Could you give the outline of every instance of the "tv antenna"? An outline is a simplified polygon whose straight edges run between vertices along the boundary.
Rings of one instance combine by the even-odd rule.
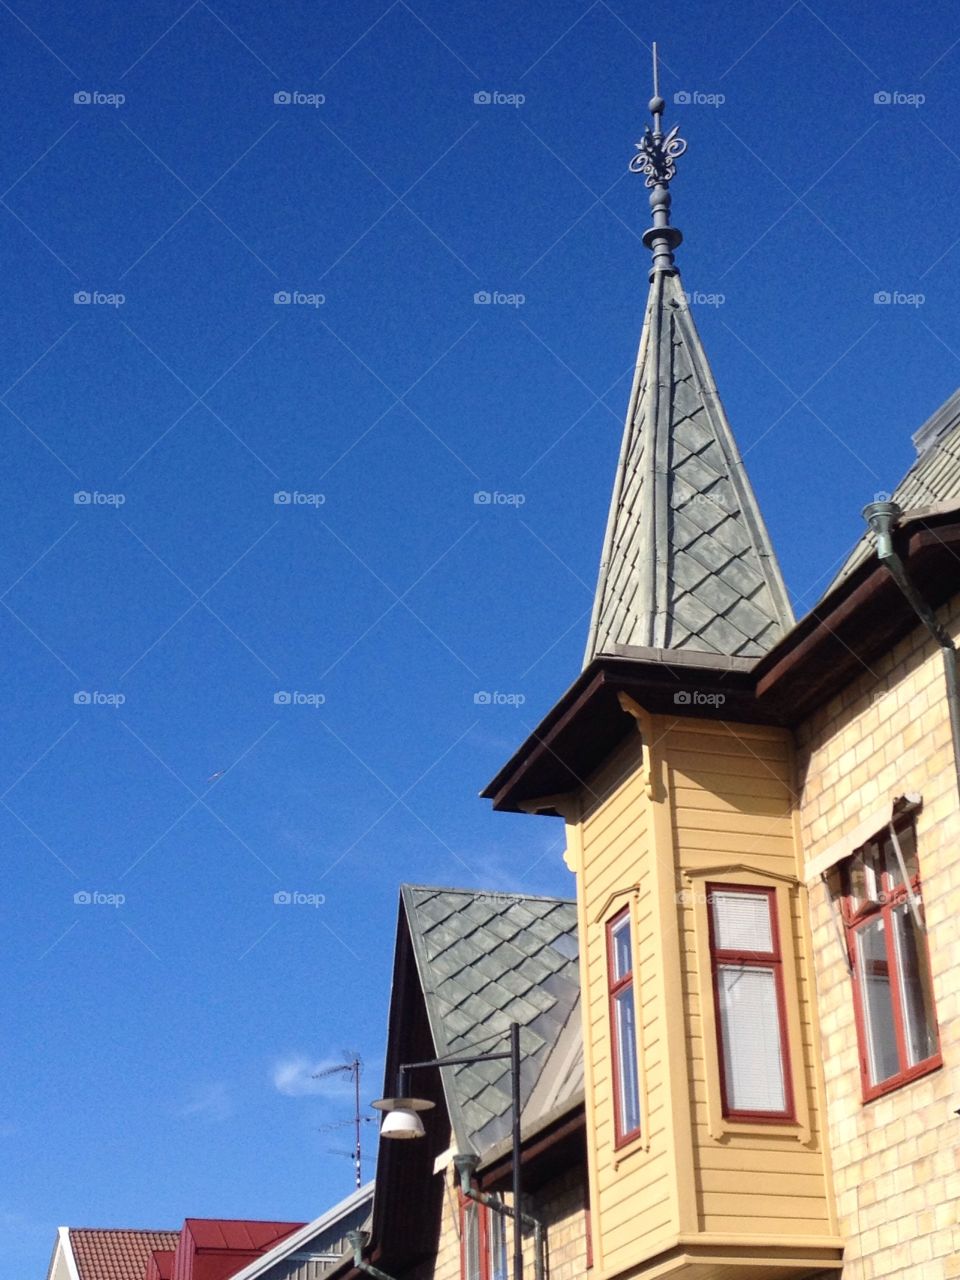
[[[354,1127],[355,1142],[353,1152],[331,1150],[332,1154],[344,1155],[354,1159],[355,1183],[358,1190],[362,1184],[362,1148],[361,1137],[363,1124],[371,1122],[373,1118],[362,1114],[360,1099],[360,1081],[363,1063],[358,1053],[352,1052],[345,1052],[346,1061],[329,1067],[313,1074],[313,1078],[322,1079],[340,1075],[348,1076],[352,1080],[354,1087],[355,1112],[351,1119],[333,1122],[319,1127],[319,1132],[328,1132],[350,1125]]]

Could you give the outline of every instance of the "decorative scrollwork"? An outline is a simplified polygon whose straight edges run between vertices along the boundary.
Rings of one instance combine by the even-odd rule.
[[[667,185],[676,175],[676,161],[687,149],[687,141],[678,136],[679,126],[676,126],[665,135],[654,133],[647,127],[641,140],[636,145],[639,153],[631,159],[629,166],[631,172],[645,174],[645,186],[650,188],[656,185]]]

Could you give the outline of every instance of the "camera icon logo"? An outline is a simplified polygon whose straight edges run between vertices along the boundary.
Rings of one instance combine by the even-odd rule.
[[[90,705],[92,700],[90,692],[84,691],[76,691],[73,696],[73,701],[75,705]]]
[[[73,96],[73,100],[74,104],[83,105],[89,105],[92,101],[92,96],[90,92],[86,91],[76,91]]]
[[[276,491],[273,496],[273,501],[275,505],[290,505],[292,494],[288,491]]]
[[[478,305],[487,305],[492,303],[492,296],[490,292],[486,291],[479,291],[474,294],[473,299],[474,303]]]
[[[890,92],[886,91],[879,91],[874,94],[873,100],[875,105],[889,105],[892,101],[892,96]]]
[[[674,701],[675,705],[689,705],[692,701],[690,692],[683,690],[675,693],[674,696]]]
[[[874,294],[873,300],[875,304],[882,305],[889,305],[892,301],[892,296],[890,292],[886,291],[879,291]]]
[[[273,896],[274,905],[290,905],[292,902],[292,894],[287,891],[277,891]]]
[[[75,505],[90,505],[92,494],[88,491],[75,491],[73,497],[73,501]]]
[[[290,305],[292,298],[290,291],[279,291],[274,294],[273,300],[275,305]]]
[[[678,91],[674,93],[673,100],[674,104],[679,105],[689,105],[692,101],[692,94],[688,91]]]
[[[490,505],[493,497],[489,491],[476,491],[473,497],[474,505]]]
[[[274,93],[273,98],[274,103],[278,105],[289,105],[292,100],[292,94],[288,91],[278,91]]]
[[[491,694],[486,691],[479,691],[474,694],[473,700],[475,705],[489,705],[491,702]]]
[[[474,103],[478,105],[486,105],[492,103],[492,94],[488,91],[479,91],[474,93],[473,98]]]
[[[290,705],[292,700],[291,692],[285,691],[276,691],[273,696],[273,701],[275,705]]]
[[[79,305],[90,305],[92,302],[92,296],[90,292],[83,290],[74,293],[73,298],[74,304]]]
[[[86,891],[78,891],[73,896],[73,902],[77,905],[89,905],[92,901],[92,896],[90,892]]]

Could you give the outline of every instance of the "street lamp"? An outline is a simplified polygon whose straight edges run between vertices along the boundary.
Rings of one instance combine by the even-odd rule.
[[[433,1108],[434,1102],[411,1096],[408,1085],[408,1073],[419,1068],[465,1065],[497,1060],[509,1060],[511,1076],[513,1236],[514,1249],[513,1280],[523,1280],[521,1198],[520,1061],[519,1024],[515,1022],[509,1026],[509,1050],[502,1052],[452,1056],[402,1064],[398,1072],[397,1096],[375,1100],[371,1106],[385,1113],[380,1133],[383,1138],[410,1139],[423,1137],[425,1132],[420,1113]]]

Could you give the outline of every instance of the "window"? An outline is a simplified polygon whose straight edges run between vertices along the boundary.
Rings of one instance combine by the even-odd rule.
[[[941,1064],[922,904],[914,823],[901,821],[860,848],[841,868],[845,931],[854,986],[864,1102],[914,1079]]]
[[[770,1121],[793,1121],[793,1107],[786,1030],[782,965],[774,888],[733,885],[707,885],[711,961],[716,1014],[723,1116],[735,1119]]]
[[[621,1145],[639,1134],[641,1126],[639,1076],[630,912],[627,907],[607,924],[608,968],[608,983],[613,1054],[613,1075],[616,1145]]]
[[[470,1198],[461,1196],[460,1203],[461,1235],[461,1273],[463,1280],[507,1280],[507,1258],[505,1221],[504,1216]]]

